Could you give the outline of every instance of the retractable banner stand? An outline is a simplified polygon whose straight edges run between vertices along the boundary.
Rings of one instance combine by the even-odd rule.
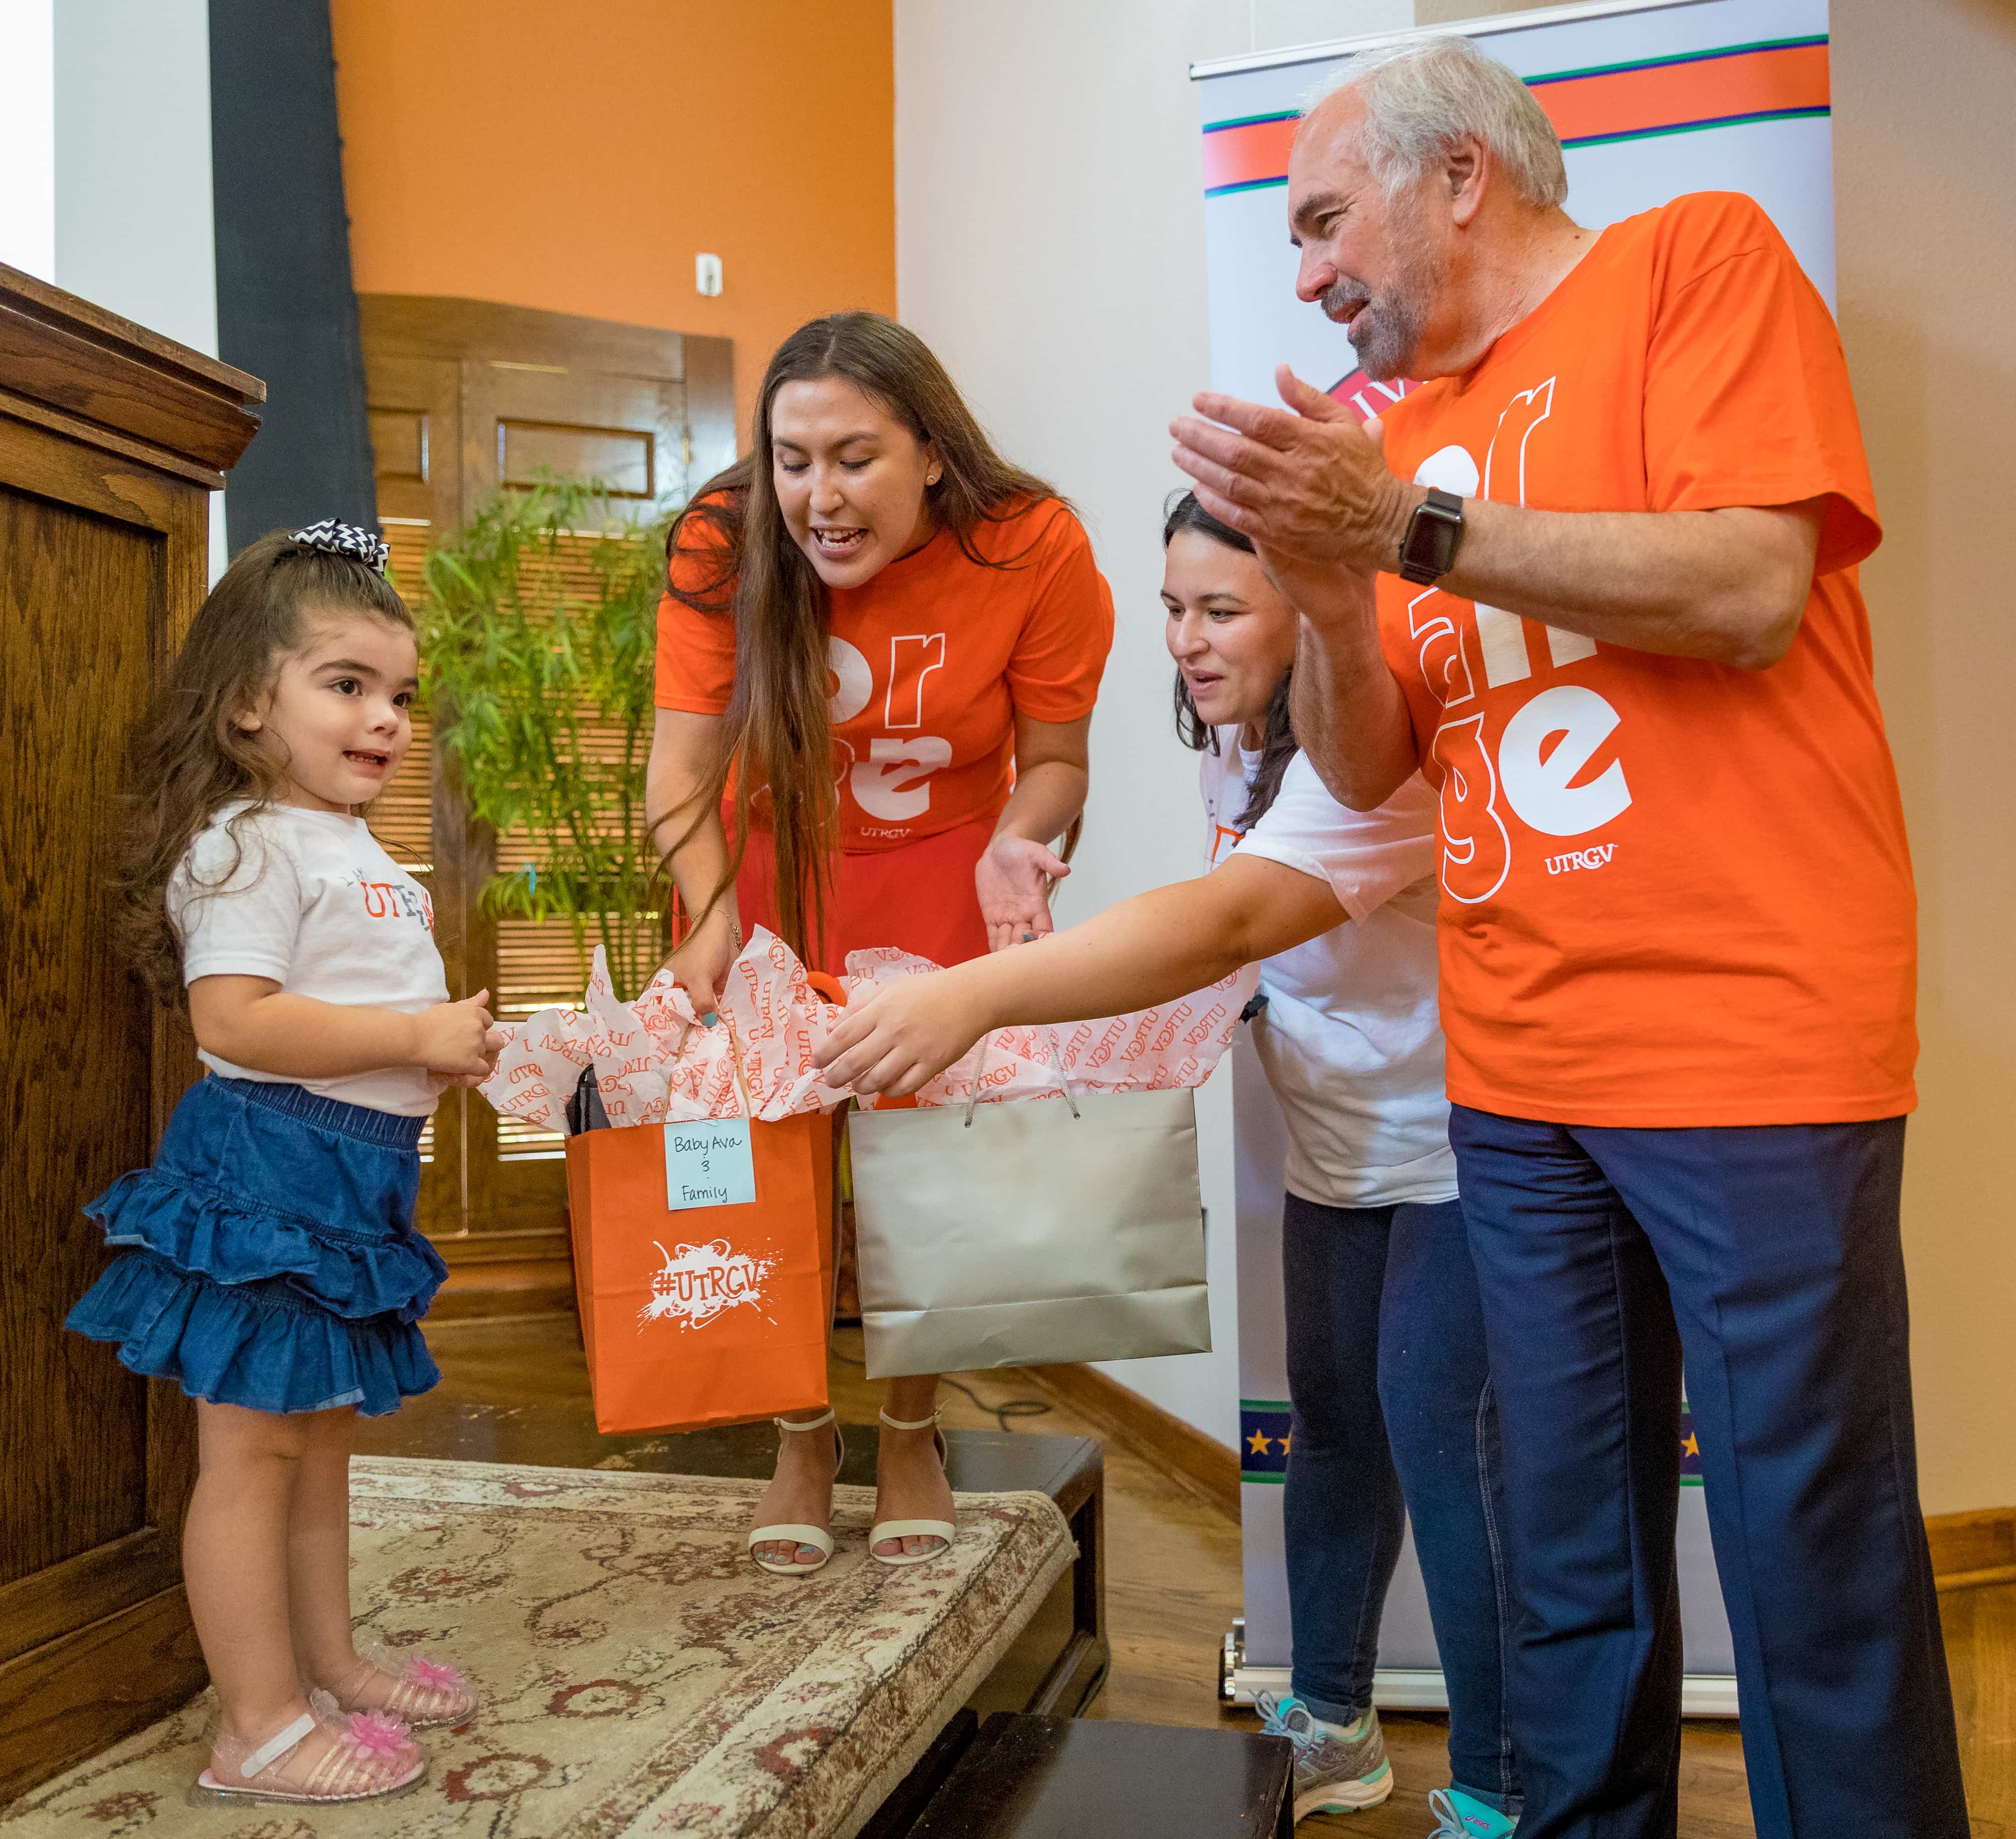
[[[1693,191],[1746,192],[1768,211],[1830,304],[1834,279],[1827,0],[1638,0],[1638,3],[1564,5],[1456,25],[1524,77],[1561,134],[1571,190],[1566,208],[1581,224],[1597,229]],[[1294,297],[1295,256],[1287,241],[1284,195],[1288,153],[1303,97],[1355,52],[1391,41],[1390,34],[1193,67],[1201,99],[1213,387],[1255,401],[1275,401],[1274,367],[1284,362],[1365,416],[1379,414],[1413,386],[1366,380],[1342,330]],[[1284,1140],[1282,1119],[1250,1046],[1242,1039],[1234,1055],[1245,1616],[1227,1638],[1223,1678],[1228,1698],[1284,1686],[1292,1649],[1284,1569],[1280,1488],[1289,1442],[1280,1258]],[[1735,1713],[1733,1650],[1709,1547],[1697,1445],[1684,1413],[1679,1553],[1690,1714]],[[1431,1627],[1410,1542],[1386,1608],[1375,1697],[1382,1705],[1434,1706],[1445,1702]]]

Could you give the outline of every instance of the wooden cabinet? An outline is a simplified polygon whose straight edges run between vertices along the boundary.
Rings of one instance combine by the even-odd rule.
[[[7,762],[0,820],[0,1010],[5,1017],[4,1110],[0,1110],[0,1802],[158,1715],[201,1687],[205,1676],[180,1586],[180,1521],[195,1472],[194,1412],[177,1388],[143,1381],[121,1367],[113,1348],[63,1333],[62,1319],[107,1256],[81,1206],[124,1170],[146,1162],[175,1099],[197,1071],[192,1044],[113,956],[106,927],[106,853],[127,732],[206,592],[209,498],[256,431],[258,381],[0,265],[0,722]]]

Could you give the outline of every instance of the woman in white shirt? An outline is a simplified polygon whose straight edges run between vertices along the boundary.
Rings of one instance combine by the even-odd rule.
[[[898,1095],[913,1091],[995,1028],[1124,1012],[1184,994],[1257,959],[1262,963],[1255,1045],[1287,1118],[1290,1141],[1283,1238],[1291,1422],[1284,1505],[1294,1654],[1291,1695],[1262,1703],[1269,1726],[1296,1743],[1296,1816],[1376,1805],[1393,1785],[1370,1696],[1381,1616],[1409,1510],[1450,1697],[1452,1789],[1431,1797],[1444,1834],[1500,1839],[1517,1823],[1520,1794],[1503,1715],[1501,1662],[1506,1589],[1493,1529],[1496,1437],[1479,1305],[1449,1147],[1435,982],[1435,799],[1417,776],[1375,812],[1353,813],[1333,800],[1294,744],[1287,714],[1298,620],[1243,538],[1184,495],[1166,518],[1165,600],[1179,732],[1201,753],[1209,843],[1208,875],[1138,897],[1039,944],[891,985],[844,1019],[819,1054],[834,1082]]]

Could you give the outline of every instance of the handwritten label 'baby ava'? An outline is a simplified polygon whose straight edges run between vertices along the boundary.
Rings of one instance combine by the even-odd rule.
[[[729,1308],[745,1305],[760,1308],[763,1286],[772,1263],[731,1249],[725,1238],[698,1245],[680,1243],[671,1251],[654,1241],[665,1262],[651,1277],[651,1300],[639,1313],[639,1326],[655,1320],[676,1319],[682,1326],[700,1326]]]
[[[756,1198],[749,1118],[732,1117],[666,1125],[664,1136],[668,1188],[668,1205],[669,1211],[752,1204]]]

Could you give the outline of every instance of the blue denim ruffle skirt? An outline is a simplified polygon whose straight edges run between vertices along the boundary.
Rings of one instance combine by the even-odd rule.
[[[126,1174],[85,1209],[121,1253],[73,1308],[66,1326],[117,1347],[122,1363],[140,1374],[174,1380],[195,1398],[282,1414],[354,1405],[362,1416],[382,1415],[437,1384],[440,1376],[417,1325],[447,1273],[445,1264],[412,1224],[421,1168],[416,1146],[425,1120],[354,1106],[291,1085],[209,1077],[192,1087],[175,1108],[153,1168]]]

